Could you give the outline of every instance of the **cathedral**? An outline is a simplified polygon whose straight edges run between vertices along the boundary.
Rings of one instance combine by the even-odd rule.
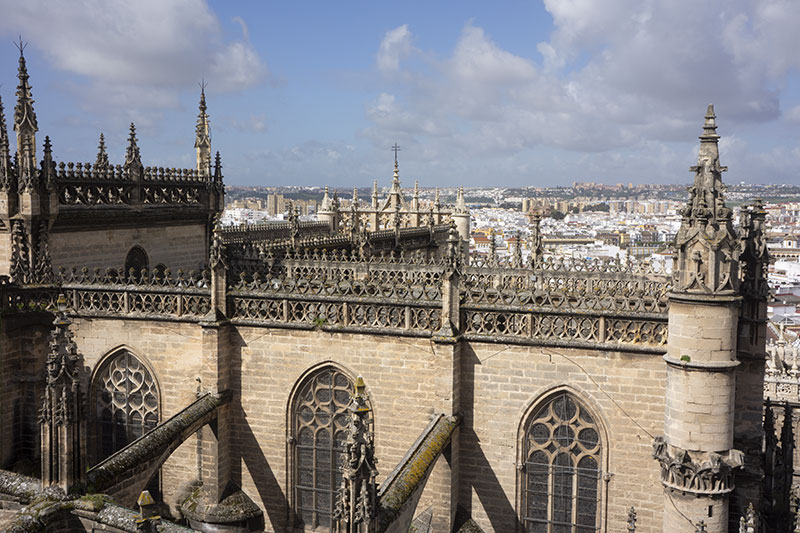
[[[212,151],[206,95],[201,91],[196,128],[196,169],[145,166],[132,123],[122,164],[115,164],[101,133],[95,162],[60,162],[48,137],[40,140],[29,75],[21,49],[11,137],[0,101],[0,527],[3,531],[404,532],[748,532],[787,531],[785,486],[779,494],[765,444],[764,392],[767,293],[763,206],[757,200],[736,212],[725,204],[715,110],[710,105],[702,122],[698,156],[674,249],[674,269],[666,273],[645,262],[555,259],[545,254],[534,218],[527,257],[519,247],[508,257],[469,255],[470,213],[460,190],[454,205],[422,205],[416,185],[409,200],[401,189],[396,156],[390,194],[363,202],[354,194],[348,205],[326,191],[316,222],[301,221],[293,209],[284,223],[224,228],[219,221],[224,205],[223,159]]]

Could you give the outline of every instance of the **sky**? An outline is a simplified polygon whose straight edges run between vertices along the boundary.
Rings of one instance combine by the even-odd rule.
[[[104,132],[112,163],[123,163],[129,122],[135,122],[145,165],[194,167],[194,131],[201,80],[205,80],[213,150],[220,150],[227,185],[369,186],[376,178],[383,187],[391,182],[394,143],[400,144],[400,175],[404,186],[505,186],[569,185],[573,181],[656,183],[689,183],[707,104],[715,103],[723,165],[728,165],[727,182],[800,184],[800,2],[793,0],[609,0],[407,1],[287,2],[163,0],[0,0],[0,90],[7,121],[13,121],[18,53],[13,41],[22,35],[39,125],[39,146],[49,134],[57,161],[95,161],[99,133]]]

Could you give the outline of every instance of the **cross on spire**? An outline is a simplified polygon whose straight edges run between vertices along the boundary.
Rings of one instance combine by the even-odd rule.
[[[400,150],[400,148],[398,144],[396,142],[391,148],[395,155],[395,164],[397,164],[398,160],[397,155]]]
[[[25,47],[27,47],[28,43],[24,43],[20,34],[19,38],[19,42],[18,43],[16,42],[14,43],[16,47],[17,47],[22,57]]]

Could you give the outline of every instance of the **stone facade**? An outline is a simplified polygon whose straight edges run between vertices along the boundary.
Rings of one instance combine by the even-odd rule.
[[[207,108],[203,91],[197,129],[197,170],[177,171],[143,166],[132,128],[124,166],[109,167],[102,142],[95,167],[56,167],[50,151],[40,166],[33,157],[35,124],[27,74],[22,57],[16,121],[19,165],[0,164],[9,276],[0,283],[0,384],[0,467],[50,472],[52,459],[75,455],[90,468],[67,495],[45,476],[41,494],[0,486],[0,496],[24,503],[67,499],[102,490],[129,507],[152,469],[151,491],[163,501],[162,514],[203,531],[313,530],[407,531],[411,518],[425,510],[433,531],[453,531],[468,523],[487,532],[527,531],[564,521],[574,530],[622,531],[634,504],[638,531],[726,531],[745,514],[747,503],[761,504],[761,391],[763,387],[765,254],[760,241],[763,218],[757,204],[745,209],[737,229],[723,200],[713,108],[707,112],[695,179],[676,244],[677,267],[671,276],[646,264],[552,259],[535,242],[530,259],[468,258],[469,215],[461,192],[453,209],[438,208],[422,223],[419,207],[405,207],[397,178],[385,206],[374,200],[373,224],[363,223],[355,202],[349,220],[330,197],[323,204],[321,224],[301,225],[295,216],[282,227],[224,230],[215,223],[223,193],[220,158],[211,164]],[[46,420],[36,418],[44,397],[55,410],[63,407],[46,392],[43,370],[55,352],[75,355],[85,431],[75,433],[79,446],[40,440]],[[145,250],[134,272],[121,272],[135,244]],[[97,484],[108,463],[113,463],[114,483]],[[360,407],[369,412],[356,424],[352,417]],[[394,215],[386,228],[380,217],[389,209]],[[9,141],[0,135],[0,160]]]

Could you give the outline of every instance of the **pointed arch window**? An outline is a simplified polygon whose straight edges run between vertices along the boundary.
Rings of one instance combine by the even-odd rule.
[[[345,434],[349,415],[347,409],[354,384],[350,377],[334,366],[326,366],[307,376],[299,386],[293,402],[291,415],[293,476],[293,500],[297,530],[326,531],[330,529],[336,491],[341,484],[341,457],[344,452]]]
[[[551,398],[534,412],[526,424],[522,446],[524,466],[521,483],[521,519],[527,533],[587,533],[600,531],[601,459],[602,444],[598,424],[586,408],[572,394],[561,392]]]
[[[125,276],[128,276],[133,268],[135,277],[141,275],[141,271],[149,269],[149,259],[144,249],[139,246],[135,246],[130,249],[125,259],[124,272]]]
[[[93,386],[96,412],[96,460],[100,461],[119,450],[157,425],[159,420],[159,392],[154,378],[146,366],[128,350],[120,350],[103,362],[96,375]]]

